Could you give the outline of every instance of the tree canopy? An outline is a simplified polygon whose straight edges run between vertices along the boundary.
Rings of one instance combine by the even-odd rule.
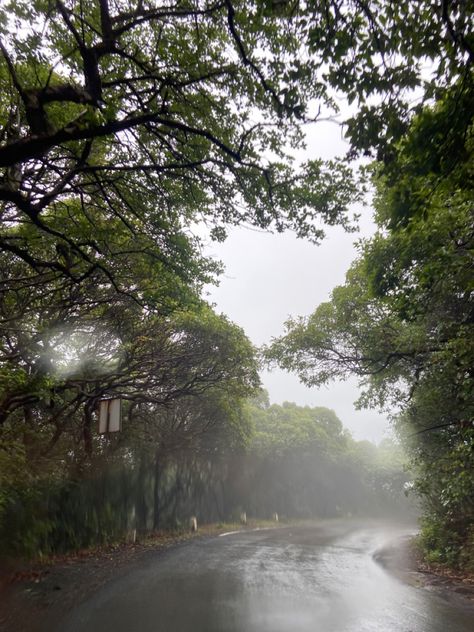
[[[189,244],[189,222],[204,220],[210,224],[215,238],[223,238],[227,226],[244,222],[278,230],[288,228],[317,240],[323,235],[320,222],[348,224],[347,205],[359,195],[348,166],[342,162],[324,162],[316,158],[299,165],[293,158],[295,148],[304,145],[304,124],[336,115],[338,94],[359,105],[355,115],[346,124],[353,151],[372,152],[389,161],[393,144],[407,126],[413,89],[419,86],[429,98],[441,87],[463,76],[473,57],[469,28],[473,12],[469,4],[420,2],[394,6],[384,0],[327,0],[268,2],[194,0],[153,2],[35,0],[2,3],[0,18],[2,36],[0,70],[1,118],[0,150],[2,218],[1,248],[14,259],[22,259],[37,273],[53,273],[77,283],[97,274],[121,290],[132,291],[117,273],[118,263],[139,253],[152,268],[154,261],[183,271],[182,248]],[[52,245],[40,254],[31,244],[41,237]],[[428,59],[433,66],[428,82],[422,68]],[[31,230],[19,237],[17,227],[27,225]],[[372,96],[379,95],[376,104],[369,103]]]
[[[203,284],[215,280],[221,266],[204,256],[198,226],[220,241],[230,226],[244,223],[275,231],[291,230],[318,243],[327,224],[354,228],[348,206],[365,194],[352,159],[362,155],[375,158],[379,234],[365,244],[344,285],[306,321],[290,322],[288,335],[275,343],[269,355],[313,385],[353,371],[366,380],[368,400],[403,402],[401,425],[432,441],[414,443],[420,470],[443,449],[449,465],[440,479],[419,478],[427,498],[443,497],[436,514],[445,526],[468,505],[469,477],[453,482],[469,463],[472,429],[470,404],[472,343],[472,77],[472,3],[424,0],[394,4],[386,0],[216,0],[11,0],[0,6],[0,430],[1,434],[0,479],[13,493],[0,496],[0,505],[22,506],[36,489],[39,462],[46,476],[68,479],[73,486],[98,457],[115,464],[114,448],[135,477],[140,525],[149,524],[149,495],[153,495],[154,525],[164,507],[176,516],[180,489],[194,490],[202,500],[205,483],[215,491],[224,469],[212,457],[224,444],[245,445],[251,428],[242,401],[259,385],[254,350],[241,330],[213,312],[201,299]],[[303,454],[310,473],[313,455],[348,447],[338,421],[330,411],[298,409],[290,405],[253,413],[264,418],[254,444],[294,462]],[[335,160],[299,159],[307,131],[323,119],[342,124],[349,144],[347,157]],[[133,433],[123,436],[130,444],[103,441],[92,429],[96,402],[110,395],[121,395]],[[163,467],[160,461],[180,448],[183,462]],[[351,114],[338,119],[340,98],[350,102]],[[122,528],[129,524],[129,496],[125,495]],[[63,479],[57,499],[58,516],[63,505]],[[466,540],[465,523],[453,531]],[[99,517],[90,528],[100,532]],[[207,429],[212,440],[200,442]]]
[[[375,166],[377,234],[360,245],[360,255],[347,274],[346,283],[333,291],[331,301],[320,305],[310,317],[288,321],[286,335],[274,341],[267,356],[285,368],[296,371],[305,383],[317,385],[352,374],[358,375],[365,390],[359,403],[386,407],[400,411],[395,422],[410,451],[418,473],[416,485],[425,502],[431,554],[437,550],[438,560],[456,564],[472,565],[473,479],[474,410],[473,405],[473,245],[473,92],[464,85],[463,91],[456,86],[433,107],[420,112],[399,144],[396,166],[391,175]],[[453,100],[459,113],[469,113],[469,119],[452,119]]]
[[[253,428],[243,466],[239,463],[232,468],[226,483],[240,505],[248,508],[252,514],[271,516],[275,511],[281,516],[304,518],[322,518],[351,515],[368,516],[397,516],[399,520],[409,516],[413,509],[406,500],[403,490],[410,476],[404,469],[405,459],[399,446],[387,440],[378,447],[368,441],[358,442],[353,439],[333,410],[322,407],[299,406],[289,402],[271,405],[259,397],[247,402],[246,406]]]

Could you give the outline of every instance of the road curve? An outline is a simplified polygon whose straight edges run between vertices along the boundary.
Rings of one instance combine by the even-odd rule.
[[[442,595],[411,586],[390,575],[373,560],[373,553],[387,542],[402,534],[400,529],[386,529],[378,525],[365,525],[335,521],[310,526],[237,533],[209,540],[195,540],[150,560],[146,565],[107,585],[91,599],[76,608],[58,628],[62,632],[447,632],[471,632],[474,628],[474,609],[447,601]]]

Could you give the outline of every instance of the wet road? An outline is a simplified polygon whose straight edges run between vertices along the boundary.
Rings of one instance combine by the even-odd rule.
[[[379,526],[365,526],[332,521],[312,527],[285,528],[232,534],[209,540],[197,540],[150,560],[146,566],[111,583],[71,613],[67,621],[60,625],[61,632],[238,632],[472,632],[474,628],[474,610],[448,600],[438,593],[408,585],[388,573],[373,560],[373,552],[402,533],[400,529],[388,531]]]

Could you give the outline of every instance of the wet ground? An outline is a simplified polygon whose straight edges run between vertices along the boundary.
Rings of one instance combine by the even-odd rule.
[[[450,594],[423,589],[401,580],[378,563],[373,555],[391,541],[404,535],[402,529],[387,529],[377,525],[360,525],[335,521],[319,525],[234,533],[207,540],[196,540],[165,553],[102,588],[90,599],[72,611],[55,632],[254,632],[472,632],[474,628],[474,607]]]

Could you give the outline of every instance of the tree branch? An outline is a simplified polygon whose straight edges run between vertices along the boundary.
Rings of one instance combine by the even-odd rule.
[[[72,126],[68,126],[50,135],[34,136],[21,139],[0,148],[0,167],[8,166],[43,156],[53,147],[72,141],[92,139],[107,136],[140,126],[146,123],[153,123],[205,138],[234,160],[240,162],[241,158],[238,152],[234,151],[207,130],[196,128],[181,122],[165,118],[154,113],[147,113],[100,125],[79,128]]]

